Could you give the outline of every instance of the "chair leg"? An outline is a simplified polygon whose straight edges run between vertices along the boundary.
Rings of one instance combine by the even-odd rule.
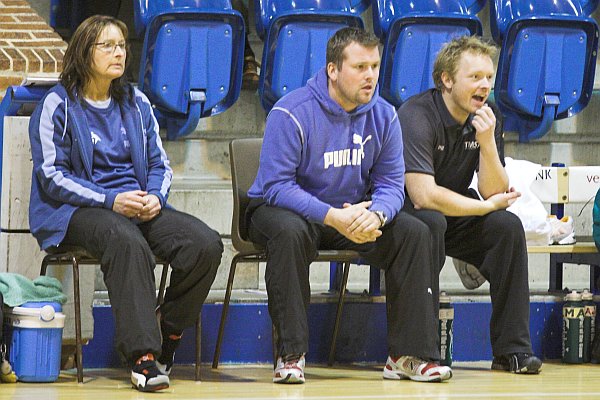
[[[212,367],[214,369],[218,368],[219,360],[225,325],[226,320],[231,296],[232,290],[236,267],[240,257],[239,253],[233,257],[231,264],[226,290],[222,311],[217,340],[214,354],[213,358]]]
[[[273,360],[273,364],[275,369],[277,367],[278,351],[277,345],[278,341],[278,334],[276,328],[274,324],[272,324],[272,340]]]
[[[47,255],[42,261],[40,272],[40,276],[45,276],[47,272],[48,262]]]
[[[77,378],[78,383],[83,383],[83,372],[82,349],[81,315],[80,302],[79,270],[78,262],[76,257],[72,256],[74,296],[75,321],[76,343],[76,356]]]
[[[166,283],[168,272],[170,265],[169,263],[164,263],[163,266],[160,282],[159,287],[159,291],[157,301],[157,307],[158,307],[163,304],[166,285]]]
[[[200,311],[196,323],[196,349],[195,372],[195,381],[201,381],[201,373],[200,369],[201,365],[201,319],[202,315]]]
[[[591,264],[593,265],[590,265],[590,291],[594,294],[598,294],[598,283],[600,280],[600,265],[595,264]]]
[[[560,259],[558,254],[550,254],[549,271],[549,292],[556,291],[562,291],[563,287],[563,264]]]
[[[334,328],[332,336],[331,346],[328,363],[329,366],[333,365],[334,360],[335,356],[335,351],[338,332],[340,325],[345,293],[348,279],[350,265],[349,261],[343,264],[343,274],[342,283],[340,288],[335,321]]]

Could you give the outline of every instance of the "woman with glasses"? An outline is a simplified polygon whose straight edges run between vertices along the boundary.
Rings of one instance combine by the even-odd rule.
[[[65,53],[60,83],[47,93],[31,117],[29,129],[33,161],[33,172],[29,215],[31,231],[43,249],[51,252],[64,245],[83,247],[93,256],[99,259],[116,322],[115,342],[118,350],[131,367],[131,382],[140,391],[154,391],[167,388],[175,350],[184,329],[193,325],[215,277],[223,249],[218,233],[196,218],[174,210],[166,204],[172,178],[172,170],[161,142],[158,125],[147,97],[125,81],[124,73],[127,65],[127,28],[120,20],[106,16],[91,16],[77,28]],[[159,311],[160,326],[156,323],[154,269],[156,256],[168,261],[172,268],[170,284]]]

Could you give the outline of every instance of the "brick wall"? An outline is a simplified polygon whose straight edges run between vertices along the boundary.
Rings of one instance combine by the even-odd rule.
[[[20,84],[25,76],[57,76],[62,69],[62,61],[66,47],[66,43],[61,38],[29,5],[26,0],[0,0],[0,99],[4,96],[7,86]]]

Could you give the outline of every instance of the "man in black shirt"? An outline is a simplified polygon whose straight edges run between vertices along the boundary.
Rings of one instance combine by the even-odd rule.
[[[504,168],[503,139],[501,114],[493,104],[487,102],[495,70],[492,58],[496,49],[475,37],[461,37],[453,40],[440,51],[435,62],[433,76],[436,88],[424,92],[408,100],[398,111],[403,133],[407,197],[404,209],[428,225],[432,236],[434,257],[441,271],[447,254],[475,266],[490,283],[492,306],[490,333],[493,355],[492,369],[521,373],[539,373],[542,362],[532,354],[529,327],[529,306],[528,263],[525,236],[520,220],[505,210],[521,195],[508,187],[508,177]],[[475,170],[478,175],[478,189],[483,200],[469,187]]]

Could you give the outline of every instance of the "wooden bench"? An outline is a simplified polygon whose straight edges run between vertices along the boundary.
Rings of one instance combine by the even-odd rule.
[[[595,294],[600,294],[600,254],[591,237],[578,237],[578,242],[572,245],[527,246],[528,254],[550,254],[549,269],[549,292],[563,292],[563,264],[569,264],[590,265],[589,290]],[[376,296],[381,295],[380,284],[380,270],[371,266],[370,271],[369,287],[368,294]],[[339,290],[341,282],[341,270],[336,263],[331,263],[330,268],[330,290],[334,291]]]
[[[599,293],[598,282],[600,275],[600,255],[591,237],[579,237],[577,243],[570,245],[528,246],[528,254],[536,254],[547,253],[550,255],[549,272],[549,291],[563,291],[563,263],[590,265],[590,291],[596,294]]]

